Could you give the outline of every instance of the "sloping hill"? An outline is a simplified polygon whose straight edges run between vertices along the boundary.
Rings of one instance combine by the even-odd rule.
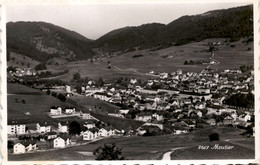
[[[200,41],[204,39],[211,38],[230,38],[232,42],[238,40],[241,38],[247,36],[252,36],[253,30],[253,5],[248,5],[250,6],[245,6],[221,10],[210,11],[203,14],[191,16],[184,16],[177,19],[166,25],[157,23],[147,24],[135,27],[127,27],[112,31],[101,37],[95,41],[96,47],[101,47],[106,50],[110,51],[127,50],[134,50],[137,48],[141,49],[154,47],[158,46],[162,48],[174,45],[180,45],[188,43],[194,41]]]
[[[10,51],[25,55],[31,57],[36,60],[44,62],[53,57],[59,57],[68,60],[73,60],[86,59],[92,57],[94,53],[93,53],[91,49],[91,45],[92,41],[77,33],[49,23],[41,22],[8,22],[7,25],[7,47],[8,51]]]
[[[166,29],[166,25],[162,24],[154,23],[150,24],[147,24],[136,27],[128,27],[115,30],[108,33],[98,39],[95,43],[98,47],[102,47],[110,51],[114,51],[121,50],[129,49],[141,46],[142,47],[148,47],[155,44],[159,43],[159,41],[163,40],[163,36],[160,34],[163,33]]]

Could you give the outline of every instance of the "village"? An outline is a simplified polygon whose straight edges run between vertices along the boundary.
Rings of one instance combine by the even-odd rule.
[[[254,94],[254,82],[253,71],[251,70],[244,73],[240,70],[225,70],[221,72],[207,68],[199,73],[187,72],[185,73],[180,69],[175,72],[169,73],[155,73],[152,71],[147,74],[156,76],[145,81],[141,81],[134,78],[128,80],[127,86],[123,86],[118,83],[103,83],[101,87],[93,80],[89,80],[87,84],[79,89],[69,85],[61,86],[54,86],[47,90],[58,92],[65,93],[67,98],[76,95],[82,97],[89,97],[119,106],[121,109],[103,113],[106,115],[119,118],[135,120],[143,123],[136,128],[127,127],[121,130],[114,127],[91,115],[91,109],[84,113],[74,107],[67,107],[63,108],[59,105],[53,105],[47,113],[50,118],[56,119],[72,117],[78,117],[85,121],[80,127],[82,128],[78,134],[71,134],[70,130],[75,128],[72,121],[60,122],[54,127],[46,122],[30,123],[30,129],[28,129],[27,124],[11,121],[8,124],[8,140],[13,143],[13,147],[9,152],[17,154],[52,150],[86,144],[104,138],[126,136],[155,136],[165,134],[184,134],[196,129],[201,129],[208,126],[218,127],[219,126],[234,127],[240,129],[244,129],[247,136],[254,136],[254,107],[245,100],[244,105],[231,100],[236,95],[244,95],[246,96]]]

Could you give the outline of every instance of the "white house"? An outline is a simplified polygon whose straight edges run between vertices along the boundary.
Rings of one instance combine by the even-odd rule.
[[[24,153],[29,152],[35,150],[37,150],[37,146],[35,141],[30,141],[30,140],[28,141],[23,141],[18,143],[13,146],[13,153],[16,154]]]
[[[135,120],[144,121],[146,122],[152,119],[152,115],[146,114],[137,114]]]
[[[102,137],[107,137],[108,135],[108,131],[106,129],[102,128],[98,131],[98,135]]]
[[[68,126],[67,125],[63,125],[60,123],[58,123],[58,132],[67,133],[68,131]]]
[[[84,123],[83,126],[89,129],[94,128],[95,127],[95,123],[92,121],[88,121]]]
[[[42,133],[46,133],[51,131],[51,126],[47,125],[47,123],[43,124],[45,125],[40,125],[38,122],[36,125],[37,132]]]
[[[83,136],[83,140],[91,140],[95,139],[99,136],[98,132],[94,131],[86,130],[88,131],[86,131],[82,134]]]
[[[62,108],[61,107],[53,106],[52,106],[50,110],[50,115],[61,115],[62,113]]]
[[[19,134],[25,134],[26,130],[26,125],[24,124],[10,124],[12,125],[8,125],[7,128],[7,134],[12,134],[10,135]]]
[[[197,92],[201,94],[205,93],[203,94],[209,94],[210,93],[210,89],[208,88],[198,88]]]
[[[14,154],[18,154],[25,153],[25,146],[23,144],[19,143],[18,143],[14,145],[13,148],[13,152]]]
[[[115,130],[110,127],[106,127],[108,128],[105,128],[107,132],[107,136],[114,136],[115,134]]]
[[[64,138],[58,137],[54,139],[53,143],[53,147],[56,148],[64,148],[65,146],[70,144],[70,139],[68,138]],[[64,140],[65,139],[67,140]]]
[[[66,114],[72,114],[76,112],[75,108],[66,108],[65,111]]]
[[[80,116],[82,119],[91,119],[91,117],[90,113],[82,113],[81,111]]]
[[[65,85],[65,89],[66,93],[71,93],[71,87],[69,85]]]
[[[84,132],[83,135],[83,140],[93,140],[94,138],[94,134],[90,131],[88,130]]]
[[[244,121],[246,122],[251,120],[251,115],[249,114],[243,114],[239,116],[239,120]]]
[[[164,119],[163,115],[162,115],[155,113],[151,116],[154,118],[158,121],[160,121]]]
[[[108,93],[101,92],[97,92],[93,94],[93,97],[97,99],[99,99],[105,101],[109,101],[111,98],[106,94]]]
[[[118,111],[120,112],[118,113],[123,114],[127,114],[129,111],[129,109],[122,109]]]

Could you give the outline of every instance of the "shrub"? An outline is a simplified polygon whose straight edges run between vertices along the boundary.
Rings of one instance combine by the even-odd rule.
[[[209,135],[209,140],[212,141],[219,141],[219,134],[217,133],[211,133],[213,134]]]
[[[104,144],[104,146],[101,146],[94,150],[93,154],[96,156],[96,160],[124,160],[125,158],[121,156],[122,152],[122,149],[117,147],[115,144],[116,143],[111,143],[113,144]]]

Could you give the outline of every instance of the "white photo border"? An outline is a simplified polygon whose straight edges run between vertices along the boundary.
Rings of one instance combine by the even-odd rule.
[[[260,42],[259,38],[260,34],[259,21],[260,0],[2,0],[0,3],[0,33],[1,39],[0,46],[0,57],[1,61],[0,63],[1,79],[0,83],[1,89],[0,95],[1,99],[0,101],[1,115],[1,157],[3,165],[18,164],[43,164],[50,165],[85,164],[89,164],[98,165],[102,164],[106,165],[117,164],[122,164],[131,165],[138,164],[142,165],[155,164],[235,164],[240,163],[238,164],[260,163],[260,96],[260,88],[259,84],[260,80],[259,62],[260,62],[259,50],[259,46]],[[255,159],[243,160],[245,159],[225,160],[191,160],[187,161],[183,160],[159,161],[93,161],[8,161],[7,156],[7,82],[6,67],[7,69],[6,54],[6,5],[9,4],[53,4],[57,5],[62,4],[86,4],[84,3],[95,4],[137,4],[141,3],[144,4],[155,3],[153,4],[168,3],[192,3],[232,3],[230,2],[238,3],[253,3],[254,19],[254,60],[255,88],[255,145]]]

